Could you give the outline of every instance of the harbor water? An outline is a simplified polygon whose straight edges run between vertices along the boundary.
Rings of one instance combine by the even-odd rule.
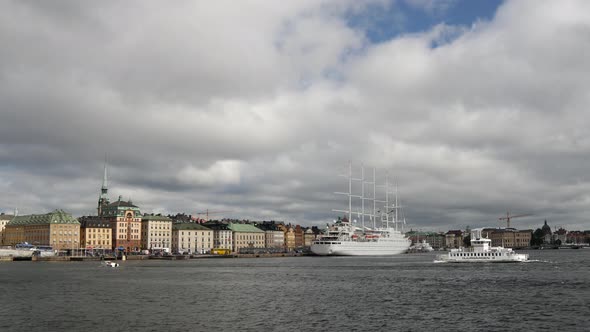
[[[588,331],[590,324],[590,249],[574,250],[545,250],[529,251],[532,263],[491,263],[471,264],[433,263],[435,254],[407,254],[391,257],[308,257],[201,259],[178,261],[147,260],[121,262],[120,268],[107,268],[95,262],[0,262],[0,292],[2,299],[0,310],[0,331],[525,331],[555,330],[570,331]]]

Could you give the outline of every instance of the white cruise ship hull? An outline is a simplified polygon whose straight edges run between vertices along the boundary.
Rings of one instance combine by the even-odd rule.
[[[322,256],[387,256],[400,254],[406,252],[410,245],[410,241],[406,239],[401,239],[396,241],[362,242],[364,241],[335,241],[331,243],[323,243],[320,241],[312,244],[311,250],[314,254]]]

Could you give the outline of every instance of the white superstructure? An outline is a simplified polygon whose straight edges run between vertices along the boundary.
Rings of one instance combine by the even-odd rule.
[[[412,243],[398,228],[399,219],[397,192],[394,203],[390,204],[389,199],[390,190],[386,179],[385,192],[385,200],[376,200],[375,170],[373,170],[373,182],[367,182],[364,178],[364,169],[361,167],[361,178],[357,179],[352,177],[352,166],[349,165],[349,191],[345,193],[336,193],[348,196],[349,205],[348,210],[333,210],[337,212],[344,212],[348,214],[348,218],[340,219],[331,224],[320,238],[312,242],[311,251],[317,255],[367,256],[377,256],[394,255],[404,253]],[[362,218],[360,227],[356,227],[358,221],[352,221],[352,198],[360,200],[361,211],[354,213]],[[361,195],[352,194],[352,180],[361,182]],[[369,213],[365,213],[365,201],[373,201],[373,207]],[[371,196],[366,196],[365,189],[366,184],[372,184],[373,192]],[[365,225],[365,216],[369,216],[369,222],[373,221],[371,227]],[[384,212],[377,210],[377,203],[385,203],[382,207]]]
[[[482,228],[471,230],[471,247],[466,249],[462,248],[458,249],[453,249],[445,255],[438,255],[436,261],[444,262],[523,262],[528,260],[528,254],[520,254],[515,252],[509,248],[491,246],[491,239],[485,238],[482,235]]]

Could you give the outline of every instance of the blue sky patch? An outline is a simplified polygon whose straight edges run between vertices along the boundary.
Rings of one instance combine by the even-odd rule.
[[[370,43],[381,43],[405,34],[424,32],[441,23],[448,25],[469,27],[479,20],[489,20],[493,18],[498,7],[502,4],[502,0],[473,1],[469,0],[456,0],[458,1],[435,2],[435,4],[445,4],[431,10],[412,5],[405,1],[392,1],[386,5],[369,5],[366,10],[361,12],[349,13],[346,18],[349,26],[355,29],[364,31]]]

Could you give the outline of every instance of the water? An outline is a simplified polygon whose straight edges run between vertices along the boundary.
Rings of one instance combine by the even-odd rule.
[[[335,331],[474,331],[539,330],[590,331],[590,249],[576,250],[546,250],[529,252],[535,262],[507,264],[434,264],[432,254],[402,255],[388,258],[336,257],[308,257],[229,259],[204,259],[185,261],[126,261],[117,269],[101,267],[98,262],[14,262],[0,263],[0,331]]]

